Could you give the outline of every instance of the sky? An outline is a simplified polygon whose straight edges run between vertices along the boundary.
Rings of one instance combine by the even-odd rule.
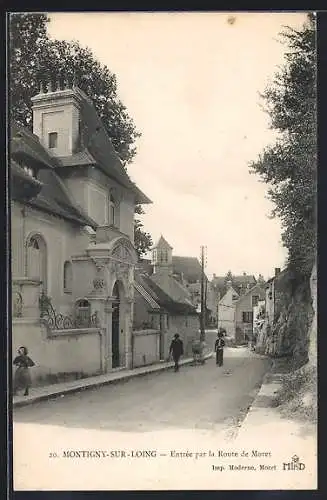
[[[272,80],[283,60],[286,47],[280,43],[279,34],[285,25],[300,29],[305,19],[304,13],[129,13],[51,13],[48,33],[56,39],[77,40],[83,46],[88,46],[98,60],[117,75],[118,94],[142,135],[137,142],[138,153],[128,169],[129,175],[153,202],[145,207],[144,226],[155,242],[162,234],[174,249],[172,254],[199,257],[201,244],[206,247],[206,271],[208,275],[224,275],[230,270],[234,273],[263,274],[265,278],[272,276],[276,267],[284,267],[287,255],[281,243],[281,227],[278,220],[269,218],[273,206],[267,198],[267,186],[255,175],[249,173],[249,165],[275,137],[273,131],[269,129],[269,117],[262,109],[263,102],[259,95]]]

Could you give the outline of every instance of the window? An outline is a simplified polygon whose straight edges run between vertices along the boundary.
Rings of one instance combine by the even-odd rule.
[[[252,297],[252,306],[254,307],[258,305],[259,297],[260,296],[255,295],[253,296]]]
[[[91,307],[89,302],[85,299],[81,299],[76,302],[75,306],[76,324],[80,327],[87,327],[90,325],[91,315]]]
[[[188,327],[188,318],[189,317],[185,316],[185,326]]]
[[[168,251],[166,250],[164,250],[164,254],[163,261],[167,263],[168,261]]]
[[[48,145],[49,149],[52,149],[57,148],[58,139],[58,135],[57,132],[52,132],[48,134]]]
[[[63,278],[63,284],[64,292],[67,293],[71,293],[72,291],[72,266],[71,262],[67,261],[64,263]]]
[[[38,235],[33,235],[27,240],[26,247],[26,273],[29,278],[37,280],[41,282],[41,286],[44,292],[46,292],[47,280],[47,256],[46,243],[41,235],[37,234]]]
[[[242,317],[243,323],[252,323],[253,321],[253,313],[252,311],[250,312],[244,312],[242,313]]]
[[[110,195],[109,206],[109,224],[114,225],[115,225],[115,203],[114,199],[112,195]]]
[[[234,294],[232,296],[232,300],[237,300],[238,298],[238,296]]]

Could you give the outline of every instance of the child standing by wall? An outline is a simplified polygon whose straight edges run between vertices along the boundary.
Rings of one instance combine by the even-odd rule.
[[[35,365],[35,364],[32,360],[28,355],[28,351],[26,347],[23,346],[18,349],[18,356],[13,360],[13,364],[17,367],[14,378],[14,395],[17,395],[17,390],[21,389],[25,389],[24,396],[28,395],[31,384],[31,378],[29,368]]]

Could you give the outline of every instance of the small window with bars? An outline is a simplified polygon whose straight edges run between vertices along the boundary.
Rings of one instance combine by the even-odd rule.
[[[91,317],[91,307],[89,302],[85,299],[81,299],[76,302],[75,306],[76,324],[80,327],[87,327],[90,325]]]

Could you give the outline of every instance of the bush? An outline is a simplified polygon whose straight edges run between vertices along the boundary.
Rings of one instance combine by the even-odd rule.
[[[306,365],[306,366],[302,368],[284,376],[282,380],[282,386],[276,396],[275,405],[280,408],[282,414],[303,420],[309,421],[313,423],[317,423],[317,371],[315,367]]]

